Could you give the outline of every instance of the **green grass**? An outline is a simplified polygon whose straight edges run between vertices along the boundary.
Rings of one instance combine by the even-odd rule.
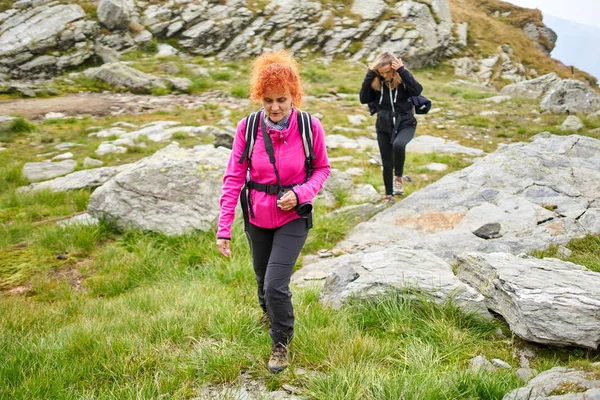
[[[123,232],[106,223],[93,227],[58,228],[52,220],[85,211],[91,191],[83,190],[65,194],[45,191],[28,194],[17,193],[16,188],[29,184],[21,173],[24,162],[39,160],[36,155],[51,151],[58,142],[70,141],[81,145],[70,149],[78,162],[91,155],[102,140],[87,137],[89,126],[110,127],[117,120],[142,125],[155,120],[174,119],[185,125],[210,125],[222,119],[222,104],[212,103],[193,110],[180,109],[138,115],[46,121],[36,126],[24,121],[24,129],[10,134],[6,152],[0,152],[0,360],[0,398],[33,399],[60,398],[195,398],[205,384],[234,389],[241,384],[241,372],[277,391],[284,383],[299,387],[304,397],[312,399],[379,399],[386,398],[429,399],[501,399],[507,392],[521,385],[512,372],[469,373],[468,360],[479,353],[517,365],[511,354],[521,344],[500,321],[483,321],[460,313],[453,304],[437,305],[424,298],[414,302],[393,292],[369,302],[356,301],[337,311],[319,304],[319,288],[292,289],[297,325],[291,352],[293,368],[278,376],[270,376],[265,367],[271,339],[260,323],[250,253],[239,221],[234,225],[233,256],[229,261],[216,254],[214,231],[173,237],[134,231]],[[532,101],[517,101],[491,107],[481,101],[490,92],[448,85],[454,79],[448,66],[435,66],[413,72],[442,113],[428,115],[419,124],[417,134],[442,134],[467,146],[493,150],[497,144],[525,140],[543,130],[557,131],[565,116],[531,114],[539,106]],[[324,101],[318,96],[334,93],[358,93],[366,67],[338,60],[326,65],[314,58],[301,62],[307,98],[303,109],[319,114],[327,133],[337,126],[349,126],[347,115],[367,113],[355,96]],[[192,93],[216,89],[240,98],[247,97],[248,63],[223,63],[198,57],[187,62],[212,69],[211,77],[190,77],[190,69],[174,59],[183,76],[193,80]],[[405,187],[407,195],[471,163],[462,155],[407,154],[406,173],[416,180]],[[347,218],[326,216],[331,211],[316,203],[313,227],[303,250],[303,255],[334,247],[357,222]],[[540,371],[559,365],[586,366],[600,359],[596,352],[543,347],[531,364]],[[353,155],[353,161],[339,168],[360,167],[365,174],[353,178],[355,184],[370,184],[382,192],[381,168],[368,163],[370,151],[338,149],[329,152],[330,157]],[[569,259],[600,273],[598,236],[588,236],[565,245],[574,252]],[[131,147],[126,154],[101,156],[106,166],[136,161],[163,146],[149,141],[147,148]],[[146,73],[159,73],[161,61],[140,59],[148,54],[131,52],[125,56]],[[211,141],[178,133],[173,136],[184,148]],[[373,136],[374,118],[369,118],[356,133],[345,133],[348,137]],[[231,109],[230,119],[235,122],[257,108],[254,104]],[[600,125],[600,118],[584,118],[584,136]],[[443,172],[429,172],[422,166],[434,162],[444,163],[450,168]],[[339,208],[350,204],[349,193],[336,193]],[[480,111],[498,109],[503,114],[482,118]],[[556,246],[534,255],[557,257]],[[504,338],[493,335],[499,327],[507,334]],[[347,12],[350,2],[329,2],[344,6]],[[441,123],[448,128],[437,132],[434,127]],[[466,130],[481,140],[465,138]],[[462,113],[446,118],[444,111]],[[442,119],[456,119],[454,125]],[[295,373],[301,367],[307,374]]]
[[[572,240],[564,246],[573,252],[569,257],[561,257],[559,251],[559,245],[554,245],[545,250],[534,251],[532,255],[539,258],[544,258],[549,257],[562,259],[577,264],[586,266],[591,270],[600,273],[600,236],[594,235],[588,235],[583,238]]]
[[[23,118],[17,118],[12,121],[10,127],[5,131],[0,131],[0,142],[12,142],[16,137],[23,136],[29,133],[37,131],[36,125],[30,122]]]

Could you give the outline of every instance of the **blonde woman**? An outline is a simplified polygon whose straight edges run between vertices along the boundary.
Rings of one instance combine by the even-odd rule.
[[[414,109],[410,97],[420,95],[422,91],[422,87],[404,65],[403,61],[389,52],[384,52],[379,55],[369,67],[360,92],[360,101],[364,104],[368,103],[371,110],[377,113],[376,128],[377,136],[383,167],[383,177],[386,193],[386,201],[393,202],[393,195],[404,195],[403,182],[403,172],[405,160],[405,147],[415,135],[417,122],[414,115]]]

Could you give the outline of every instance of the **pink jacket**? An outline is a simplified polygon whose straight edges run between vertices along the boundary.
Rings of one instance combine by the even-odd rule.
[[[307,182],[303,183],[306,176],[306,170],[304,166],[305,156],[302,139],[298,128],[297,113],[293,108],[291,115],[288,129],[281,132],[274,130],[269,130],[273,144],[277,168],[283,185],[300,184],[293,188],[300,203],[311,202],[323,186],[330,172],[330,166],[328,160],[325,143],[324,132],[320,122],[317,118],[312,117],[313,143],[315,158],[313,164],[314,170],[312,175]],[[221,214],[219,220],[217,238],[231,238],[231,229],[240,192],[245,183],[248,165],[246,159],[242,164],[238,162],[243,152],[246,142],[245,135],[246,117],[239,123],[225,174],[223,178],[222,195],[220,201]],[[263,228],[277,228],[299,217],[294,210],[284,211],[279,209],[276,205],[276,196],[251,189],[251,194],[254,218],[250,217],[250,223]],[[277,179],[272,165],[266,152],[261,128],[259,129],[252,153],[250,174],[251,180],[263,184],[277,184]]]

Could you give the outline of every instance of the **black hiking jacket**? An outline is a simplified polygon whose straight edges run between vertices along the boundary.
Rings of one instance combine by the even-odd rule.
[[[406,68],[402,66],[397,71],[401,77],[402,81],[398,88],[392,90],[382,81],[382,91],[378,91],[372,88],[372,80],[378,76],[373,70],[368,70],[362,85],[360,93],[360,102],[364,104],[369,104],[370,111],[378,113],[378,120],[385,116],[385,119],[391,121],[392,109],[397,117],[396,127],[396,131],[408,126],[416,126],[416,120],[413,113],[413,105],[409,97],[420,95],[423,89],[422,86]],[[378,121],[378,130],[384,121]]]

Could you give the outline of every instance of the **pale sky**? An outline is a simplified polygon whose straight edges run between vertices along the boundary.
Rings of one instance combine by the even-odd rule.
[[[544,15],[548,14],[563,19],[589,25],[600,26],[600,0],[511,0],[505,0],[503,1],[527,8],[536,8],[541,10]]]

